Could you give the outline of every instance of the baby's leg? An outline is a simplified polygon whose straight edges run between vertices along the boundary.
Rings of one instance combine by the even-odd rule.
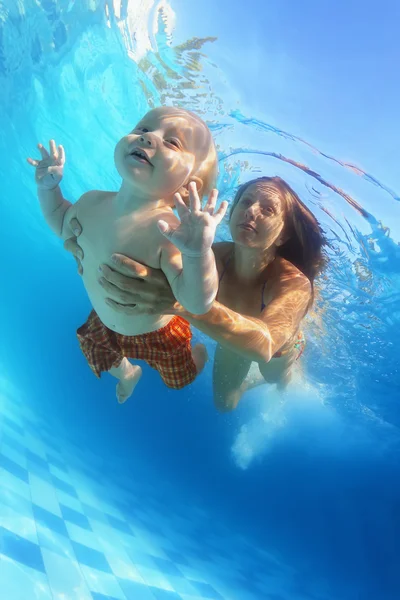
[[[140,366],[131,364],[126,357],[123,359],[118,367],[112,367],[108,372],[119,380],[116,389],[116,395],[119,403],[124,403],[131,395],[142,374],[142,370]]]
[[[208,360],[208,354],[205,345],[199,343],[192,348],[192,357],[196,367],[197,375],[200,374]]]

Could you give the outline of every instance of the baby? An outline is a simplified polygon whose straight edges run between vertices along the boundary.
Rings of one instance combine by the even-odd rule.
[[[200,344],[191,349],[191,332],[188,322],[178,316],[152,315],[124,315],[116,312],[106,301],[106,294],[100,283],[99,265],[106,262],[114,252],[124,253],[149,266],[162,269],[169,282],[177,300],[192,314],[204,314],[210,309],[217,292],[218,280],[212,245],[217,225],[221,222],[228,206],[225,202],[216,210],[217,191],[213,188],[217,171],[217,155],[210,131],[202,120],[188,111],[179,108],[161,107],[149,111],[131,133],[121,139],[116,146],[114,154],[115,165],[123,181],[119,192],[88,191],[73,205],[64,199],[59,184],[62,178],[65,159],[64,149],[50,140],[50,153],[39,143],[42,160],[27,159],[35,167],[39,201],[47,224],[63,240],[70,236],[69,222],[74,218],[79,219],[84,231],[79,240],[85,255],[83,263],[83,281],[93,308],[86,323],[77,332],[81,348],[96,376],[105,370],[118,379],[117,398],[121,404],[130,396],[141,376],[141,368],[128,362],[128,358],[141,359],[157,370],[168,387],[179,389],[192,382],[208,360],[205,347]],[[205,207],[201,208],[200,197],[211,193]],[[174,201],[179,218],[173,213]]]

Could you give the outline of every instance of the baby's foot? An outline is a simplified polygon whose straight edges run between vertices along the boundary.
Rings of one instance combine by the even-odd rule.
[[[116,387],[116,394],[118,402],[122,404],[131,396],[136,385],[141,377],[142,373],[142,368],[136,365],[132,365],[132,369],[130,369],[128,374],[124,378],[120,380]]]

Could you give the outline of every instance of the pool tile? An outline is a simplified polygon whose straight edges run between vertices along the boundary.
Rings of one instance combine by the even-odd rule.
[[[0,527],[3,527],[13,533],[35,544],[38,544],[37,532],[36,527],[36,523],[33,518],[32,511],[30,513],[24,514],[13,508],[4,504],[0,504]]]
[[[73,497],[74,498],[78,498],[77,492],[76,491],[74,487],[64,481],[60,479],[54,475],[51,475],[51,480],[56,488]]]
[[[119,600],[125,600],[125,596],[115,576],[83,565],[81,565],[81,569],[87,583],[88,587],[92,593],[95,592],[110,596]]]
[[[4,423],[12,430],[20,436],[23,436],[24,432],[23,427],[10,418],[5,416],[4,419]]]
[[[134,535],[130,527],[127,522],[121,520],[110,515],[107,515],[107,519],[111,526],[115,529],[132,536]]]
[[[5,556],[0,554],[0,597],[5,600],[53,600],[47,577],[44,573],[28,567]]]
[[[22,453],[26,452],[26,446],[17,439],[14,437],[4,432],[2,436],[2,442],[19,452]]]
[[[46,548],[51,551],[62,556],[70,559],[76,562],[76,557],[70,540],[66,536],[58,534],[54,530],[50,529],[37,521],[36,524],[38,540],[41,547]]]
[[[55,599],[59,600],[92,600],[91,594],[77,562],[70,560],[45,548],[42,550],[44,562],[50,585],[51,590]]]
[[[0,553],[35,570],[44,572],[44,566],[41,551],[39,545],[32,542],[0,526]]]
[[[51,465],[53,465],[63,472],[68,474],[68,470],[65,464],[62,460],[51,453],[47,453],[47,457],[48,461]]]
[[[153,559],[155,564],[159,571],[160,571],[165,575],[171,575],[179,577],[183,577],[182,573],[174,563],[168,560],[162,559],[163,558],[154,557]]]
[[[1,444],[1,455],[7,458],[12,461],[20,467],[25,470],[27,470],[27,460],[24,448],[23,450],[18,450],[6,443]]]
[[[65,523],[69,536],[70,540],[91,548],[95,550],[101,551],[102,549],[100,546],[99,538],[94,532],[82,528],[67,521]]]
[[[224,600],[222,595],[211,586],[210,584],[191,580],[190,582],[193,586],[205,599],[216,600]]]
[[[58,500],[53,486],[49,482],[45,481],[36,475],[31,473],[30,472],[29,478],[32,501],[36,505],[61,518],[62,516]]]
[[[0,467],[0,479],[1,485],[13,491],[28,500],[32,499],[31,498],[29,485],[18,477],[12,474],[7,470]]]
[[[128,600],[157,600],[156,598],[147,585],[136,582],[129,580],[118,578],[118,582],[127,599]]]
[[[88,547],[76,542],[72,541],[72,545],[74,549],[76,555],[79,562],[85,565],[104,572],[108,573],[112,573],[111,568],[106,559],[103,553]]]
[[[170,575],[166,575],[167,578],[173,590],[180,594],[195,595],[199,593],[198,591],[183,575],[179,576]]]
[[[93,600],[117,600],[117,598],[113,596],[103,594],[91,591],[91,593]],[[126,597],[124,594],[123,598],[126,599]]]
[[[107,518],[107,515],[103,512],[92,506],[85,503],[82,504],[84,512],[88,518],[94,519],[100,522],[105,524],[110,525],[110,523]]]
[[[138,571],[147,585],[150,586],[161,588],[166,590],[173,591],[172,586],[167,578],[159,571],[156,568],[152,569],[139,565],[134,565],[137,567]]]
[[[35,518],[38,522],[42,524],[46,527],[61,535],[68,537],[68,533],[63,519],[48,511],[34,504],[33,505],[33,510]]]
[[[4,455],[0,455],[0,466],[11,474],[25,483],[28,483],[29,479],[27,469],[22,467],[15,462]]]
[[[177,592],[159,588],[151,587],[149,589],[154,596],[155,596],[156,600],[182,600],[181,596],[177,593]]]
[[[60,504],[60,508],[64,519],[80,527],[89,531],[93,531],[86,516],[82,513],[70,508],[70,507]]]
[[[82,513],[83,511],[83,507],[80,501],[77,497],[73,497],[70,495],[56,488],[55,492],[58,499],[59,503],[72,509]]]

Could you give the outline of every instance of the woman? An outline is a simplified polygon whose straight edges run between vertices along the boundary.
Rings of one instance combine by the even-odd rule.
[[[215,243],[214,248],[220,280],[218,296],[211,310],[205,315],[189,315],[175,300],[163,273],[139,264],[127,257],[114,255],[115,270],[103,264],[101,282],[110,297],[108,301],[116,310],[131,314],[154,311],[183,316],[194,326],[218,342],[214,362],[213,380],[215,405],[221,412],[235,409],[247,385],[246,380],[252,362],[257,361],[262,376],[266,382],[285,386],[290,378],[292,367],[304,349],[305,341],[300,329],[301,322],[312,304],[314,279],[322,269],[324,262],[323,252],[324,236],[316,219],[286,182],[277,177],[262,177],[246,183],[239,188],[231,207],[229,220],[232,242]],[[64,244],[78,259],[84,257],[75,237]]]

